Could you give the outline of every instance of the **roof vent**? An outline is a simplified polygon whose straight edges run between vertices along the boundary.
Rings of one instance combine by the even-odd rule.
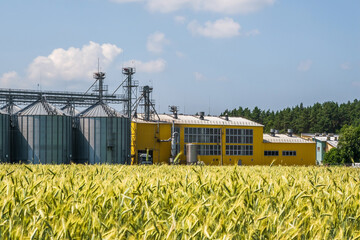
[[[204,118],[205,112],[200,112],[199,115],[200,115],[200,119],[203,120],[204,120]]]
[[[287,133],[289,137],[292,137],[293,134],[293,130],[292,129],[288,129]]]
[[[274,137],[275,135],[275,129],[270,129],[270,136]]]
[[[320,133],[315,133],[315,136],[320,136]]]
[[[174,119],[178,119],[178,106],[169,106],[169,111],[173,113],[173,115]]]
[[[225,115],[225,120],[228,121],[229,121],[229,117],[227,112]]]

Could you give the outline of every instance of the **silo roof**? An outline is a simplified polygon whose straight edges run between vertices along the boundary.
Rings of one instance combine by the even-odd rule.
[[[9,114],[8,113],[0,109],[0,114],[7,115],[5,114]]]
[[[1,109],[3,111],[10,114],[15,114],[20,111],[21,111],[21,108],[15,104],[8,104],[4,105]],[[8,109],[11,109],[10,113],[9,111],[8,113]]]
[[[26,107],[22,110],[18,112],[18,115],[24,116],[25,115],[60,115],[67,115],[67,114],[60,110],[56,108],[52,105],[48,103],[44,98],[33,103]]]
[[[107,104],[99,102],[99,103],[96,104],[90,107],[79,114],[80,117],[125,117],[114,109],[107,105]]]

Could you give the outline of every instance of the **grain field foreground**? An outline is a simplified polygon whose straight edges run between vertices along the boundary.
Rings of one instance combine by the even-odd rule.
[[[288,167],[211,167],[189,166],[95,166],[76,165],[48,166],[30,165],[0,165],[0,239],[335,239],[360,239],[360,171],[354,168]]]

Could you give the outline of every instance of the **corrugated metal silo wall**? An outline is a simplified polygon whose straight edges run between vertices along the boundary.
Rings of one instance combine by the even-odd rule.
[[[0,114],[0,163],[4,163],[9,162],[10,148],[10,143],[9,145],[10,139],[10,129],[9,127],[10,119],[9,115],[5,114]]]
[[[38,164],[66,164],[70,163],[72,150],[71,117],[67,116],[47,115],[36,116],[26,115],[24,116],[16,116],[16,127],[14,139],[14,152],[13,154],[15,162],[20,162]]]
[[[74,160],[79,163],[96,164],[125,164],[127,163],[130,150],[128,145],[130,140],[129,132],[130,126],[130,122],[128,118],[122,117],[80,117],[78,120],[78,127],[76,131],[76,135],[73,147],[74,151]]]

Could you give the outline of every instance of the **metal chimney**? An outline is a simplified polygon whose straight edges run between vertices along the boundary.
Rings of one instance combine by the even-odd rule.
[[[270,134],[273,138],[275,135],[275,129],[270,129]]]
[[[205,112],[200,112],[199,115],[200,115],[200,119],[203,120],[204,120],[204,118]]]
[[[229,121],[229,117],[227,112],[225,115],[225,120],[228,121]]]
[[[288,129],[288,131],[287,132],[289,137],[292,137],[293,133],[293,130],[292,129]]]

